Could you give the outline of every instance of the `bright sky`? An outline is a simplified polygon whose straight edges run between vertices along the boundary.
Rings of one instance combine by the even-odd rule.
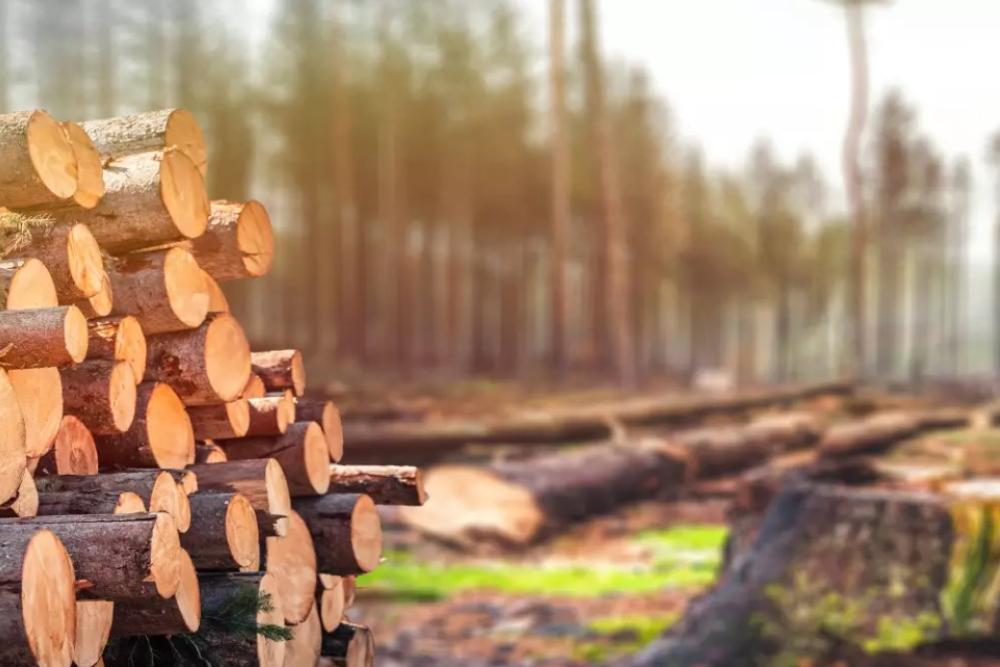
[[[847,111],[849,84],[845,29],[842,9],[821,0],[599,0],[603,47],[608,55],[644,64],[652,74],[657,88],[670,102],[681,138],[702,144],[710,162],[727,166],[741,165],[754,139],[767,135],[780,154],[788,160],[806,149],[817,157],[832,187],[831,197],[841,197],[839,152]],[[972,161],[976,183],[971,248],[977,260],[990,258],[993,218],[992,173],[983,159],[988,136],[1000,126],[1000,84],[989,68],[1000,60],[1000,0],[898,0],[867,10],[872,104],[889,88],[898,87],[918,111],[918,125],[948,157],[966,154]],[[532,16],[540,46],[544,46],[547,1],[518,0]]]

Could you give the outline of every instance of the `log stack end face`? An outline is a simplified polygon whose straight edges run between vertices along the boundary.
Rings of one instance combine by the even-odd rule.
[[[244,268],[249,277],[259,277],[265,275],[270,269],[273,262],[274,250],[274,241],[272,228],[269,215],[265,207],[259,202],[255,200],[249,200],[242,208],[237,226],[237,244],[241,254]]]
[[[176,318],[184,327],[193,328],[198,327],[205,319],[208,313],[210,297],[204,274],[191,253],[181,248],[171,248],[163,259],[165,289],[167,300]]]
[[[170,469],[181,469],[194,461],[194,437],[193,428],[183,403],[169,385],[162,383],[154,383],[146,408],[145,434],[154,458],[160,467]]]
[[[378,566],[382,552],[382,532],[380,519],[374,502],[368,495],[360,495],[352,511],[351,522],[351,542],[359,569],[365,572],[370,572]]]
[[[269,574],[265,574],[260,581],[259,592],[270,601],[270,605],[258,611],[257,620],[258,627],[268,625],[282,627],[286,624],[282,609],[284,605],[281,592],[281,586],[277,578]],[[286,645],[285,641],[275,641],[267,638],[261,634],[257,634],[256,645],[258,661],[261,667],[282,667],[285,661]]]
[[[181,580],[181,548],[179,536],[175,521],[167,514],[161,513],[156,515],[156,519],[152,534],[151,559],[149,566],[149,577],[154,582],[157,593],[165,599],[172,597],[177,593]]]
[[[232,401],[238,398],[249,380],[251,372],[251,362],[250,349],[244,331],[235,318],[227,314],[219,314],[208,325],[205,341],[206,371],[212,388],[223,402]]]
[[[24,554],[21,576],[21,608],[23,627],[30,650],[39,665],[68,667],[72,662],[76,624],[76,602],[74,569],[69,554],[58,538],[50,531],[40,530],[29,541]]]
[[[238,564],[240,571],[257,571],[260,566],[260,538],[255,511],[246,497],[240,494],[234,494],[226,511],[226,539],[234,560]]]
[[[44,111],[36,110],[29,116],[26,133],[27,144],[31,162],[37,176],[45,187],[58,199],[65,200],[73,196],[77,189],[77,160],[70,138],[60,123]]]
[[[169,148],[163,152],[160,174],[160,195],[169,214],[180,233],[187,238],[197,238],[205,232],[208,222],[210,207],[204,184],[203,176],[193,161],[182,151],[175,148]]]
[[[63,128],[70,143],[77,163],[77,180],[76,187],[73,197],[74,202],[85,209],[90,209],[97,206],[104,194],[105,190],[103,178],[103,165],[99,154],[90,138],[80,125],[73,122],[63,122]]]
[[[100,292],[106,279],[103,256],[99,245],[89,228],[83,224],[78,223],[71,226],[66,237],[66,254],[69,274],[73,284],[84,298],[89,298]]]

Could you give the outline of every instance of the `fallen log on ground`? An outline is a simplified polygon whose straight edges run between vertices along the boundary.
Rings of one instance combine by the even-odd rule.
[[[424,460],[441,456],[470,444],[550,443],[605,439],[612,438],[617,425],[682,424],[720,414],[737,414],[750,410],[791,403],[827,394],[841,395],[851,392],[852,384],[845,382],[831,382],[715,396],[645,398],[498,418],[475,419],[444,419],[429,421],[388,421],[366,422],[349,421],[344,424],[344,439],[351,446],[346,459],[347,463],[413,463],[415,455]]]
[[[420,469],[412,466],[349,466],[330,464],[330,487],[327,493],[338,494],[363,493],[371,497],[377,505],[403,505],[418,506],[426,503],[427,497]]]

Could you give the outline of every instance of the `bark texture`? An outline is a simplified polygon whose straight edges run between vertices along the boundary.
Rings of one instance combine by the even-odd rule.
[[[332,464],[330,468],[330,486],[328,494],[366,494],[378,505],[403,505],[416,506],[423,505],[427,498],[420,469],[412,466],[348,466]]]

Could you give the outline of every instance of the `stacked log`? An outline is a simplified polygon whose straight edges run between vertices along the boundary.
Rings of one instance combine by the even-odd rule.
[[[267,211],[260,202],[209,202],[204,185],[206,158],[201,129],[188,111],[170,109],[79,124],[57,121],[42,110],[0,115],[0,221],[13,240],[0,250],[0,517],[0,604],[6,605],[0,636],[0,664],[69,666],[169,664],[191,647],[225,665],[315,665],[325,648],[336,644],[352,576],[375,568],[381,554],[381,529],[374,502],[419,504],[425,498],[416,470],[387,473],[336,465],[344,450],[339,415],[334,404],[305,398],[305,368],[298,350],[252,351],[237,319],[231,314],[220,283],[265,275],[273,262],[274,240]]]

